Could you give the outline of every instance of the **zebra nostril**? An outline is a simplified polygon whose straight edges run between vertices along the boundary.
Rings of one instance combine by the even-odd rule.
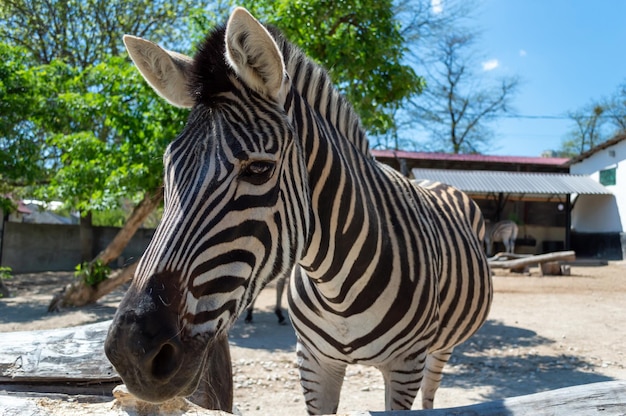
[[[155,379],[160,380],[169,380],[178,370],[181,364],[180,356],[181,349],[177,342],[170,340],[162,345],[159,351],[152,360],[151,365],[151,372]]]

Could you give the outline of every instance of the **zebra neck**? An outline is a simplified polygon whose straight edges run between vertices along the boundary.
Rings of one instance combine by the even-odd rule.
[[[380,178],[384,176],[373,160],[366,157],[357,149],[332,137],[339,133],[330,126],[321,125],[309,130],[311,134],[305,137],[305,149],[310,192],[311,216],[308,244],[305,248],[300,263],[306,271],[308,276],[319,282],[327,282],[341,285],[341,279],[358,279],[373,271],[368,270],[373,258],[378,256],[385,248],[379,197],[372,198],[369,182],[373,177]]]
[[[368,139],[361,126],[359,117],[351,105],[341,94],[333,84],[326,70],[314,62],[293,45],[283,39],[283,53],[286,58],[286,69],[292,81],[292,84],[300,96],[314,111],[319,117],[335,127],[340,134],[335,139],[349,142],[364,155],[371,158]]]

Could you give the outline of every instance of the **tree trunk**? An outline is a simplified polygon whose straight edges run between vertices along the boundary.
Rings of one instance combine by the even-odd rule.
[[[93,232],[92,215],[91,211],[88,211],[85,216],[81,215],[80,218],[80,223],[79,227],[80,231],[81,258],[81,262],[88,262],[93,256],[93,246],[94,248],[93,240]]]
[[[89,286],[81,279],[71,283],[54,296],[48,308],[48,312],[57,311],[64,307],[73,306],[82,306],[95,302],[100,298],[131,279],[137,264],[133,264],[115,273],[95,286]],[[102,264],[108,264],[119,256],[137,230],[149,214],[161,203],[163,195],[161,186],[155,191],[146,193],[143,200],[136,206],[124,225],[107,247],[90,262],[90,268],[99,260]]]
[[[91,263],[99,260],[104,264],[108,264],[120,255],[130,240],[147,217],[159,205],[163,198],[162,187],[161,187],[150,193],[146,193],[143,200],[136,206],[124,225],[107,247],[94,258]]]

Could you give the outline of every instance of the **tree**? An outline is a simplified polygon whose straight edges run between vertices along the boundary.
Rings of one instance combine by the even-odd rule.
[[[26,59],[25,51],[21,48],[4,43],[0,43],[0,194],[8,193],[19,187],[27,186],[37,179],[46,177],[46,168],[45,159],[41,158],[43,143],[40,131],[34,122],[25,116],[38,113],[38,103],[36,98],[39,93],[38,80],[33,74]]]
[[[20,116],[11,124],[19,128],[4,129],[3,142],[15,144],[12,148],[18,154],[36,142],[30,138],[36,134],[41,144],[33,154],[47,170],[45,180],[38,177],[36,193],[46,199],[60,199],[83,212],[81,236],[90,235],[82,230],[90,227],[89,212],[109,208],[128,198],[140,203],[111,246],[94,258],[83,270],[92,275],[98,263],[106,264],[119,254],[143,219],[160,202],[161,159],[165,146],[180,129],[186,116],[184,111],[174,109],[161,102],[142,81],[127,59],[111,56],[122,50],[121,35],[127,32],[159,37],[168,41],[184,44],[184,40],[176,34],[182,31],[180,18],[187,10],[186,2],[149,2],[144,0],[103,2],[65,2],[52,0],[18,1],[10,0],[2,3],[0,10],[0,40],[23,51],[32,66],[26,74],[46,84],[33,95],[42,112],[22,111],[15,101],[6,109],[8,113]],[[74,298],[89,302],[97,300],[88,294],[95,292],[82,280],[70,290],[66,290],[67,297],[54,304],[69,305],[70,293],[77,294]],[[24,133],[29,135],[28,140],[19,140]],[[91,257],[90,244],[85,244]]]
[[[184,52],[186,42],[168,34],[179,34],[181,26],[154,24],[149,13],[129,13],[147,20],[132,21],[122,17],[124,13],[108,14],[108,8],[133,7],[162,7],[161,2],[148,4],[144,1],[104,3],[92,1],[81,3],[38,0],[32,3],[13,0],[3,6],[1,20],[12,23],[8,27],[21,29],[1,31],[14,43],[19,43],[42,62],[49,87],[46,141],[59,166],[51,175],[48,186],[39,189],[39,195],[46,198],[59,198],[81,209],[83,213],[114,206],[125,196],[149,206],[148,202],[157,200],[161,175],[161,158],[165,145],[182,127],[184,113],[167,106],[143,82],[136,79],[137,73],[126,61],[112,55],[120,50],[115,36],[127,32],[144,36]],[[409,67],[401,63],[404,49],[388,2],[369,2],[361,5],[346,5],[320,1],[314,4],[282,2],[256,3],[257,8],[270,7],[278,11],[271,21],[283,29],[291,40],[301,41],[311,54],[327,67],[363,116],[367,127],[373,131],[385,131],[394,122],[390,116],[403,100],[420,89],[422,80]],[[99,291],[80,283],[79,287],[66,288],[64,295],[50,306],[82,304],[93,300]],[[111,259],[116,250],[104,250],[83,269],[91,276]],[[195,9],[188,12],[189,24],[196,28],[207,22],[205,11]],[[300,23],[310,25],[323,21],[323,31],[301,31]],[[219,3],[207,13],[212,16],[224,13],[224,3]],[[89,41],[83,36],[73,36],[83,26],[88,26]],[[50,28],[37,15],[50,15]],[[98,47],[90,44],[92,39],[100,39]],[[203,27],[205,34],[211,27]],[[69,30],[73,34],[64,39]]]
[[[59,198],[84,211],[100,210],[116,206],[124,199],[129,198],[139,203],[109,246],[81,268],[85,276],[91,276],[118,256],[144,220],[161,203],[162,155],[166,146],[183,127],[187,111],[168,106],[148,88],[130,62],[121,58],[112,57],[99,64],[79,72],[75,76],[63,79],[63,92],[56,97],[55,103],[60,112],[70,114],[66,120],[72,129],[51,136],[51,142],[60,149],[61,167],[55,172],[47,186],[39,189],[40,195]],[[116,273],[111,280],[104,273],[96,280],[75,282],[64,289],[51,303],[49,310],[56,310],[60,307],[82,305],[93,302],[131,277],[133,268]]]
[[[592,103],[584,109],[568,113],[570,118],[574,121],[575,126],[569,134],[570,138],[565,140],[562,145],[558,154],[569,157],[573,157],[581,154],[606,140],[606,137],[603,130],[606,120],[604,116],[606,108],[600,104]]]
[[[179,22],[191,8],[186,0],[159,1],[135,0],[112,0],[105,2],[94,0],[68,1],[55,0],[3,0],[0,6],[0,37],[6,41],[24,48],[39,64],[49,64],[58,59],[74,68],[82,69],[100,62],[107,56],[119,56],[124,52],[121,36],[126,33],[157,38],[169,45],[183,41],[182,34],[185,28]],[[205,2],[196,3],[196,7],[203,7]]]
[[[619,86],[617,91],[611,97],[606,105],[606,109],[607,117],[614,128],[618,131],[626,131],[626,82]]]
[[[474,45],[477,38],[477,34],[464,30],[450,32],[439,39],[432,53],[432,65],[426,69],[427,86],[421,96],[412,99],[408,112],[412,119],[431,135],[435,141],[430,150],[444,151],[455,153],[480,153],[491,141],[490,132],[486,124],[510,110],[510,101],[520,82],[516,77],[502,78],[494,85],[488,86],[481,82],[474,69],[477,65],[475,61]]]
[[[594,99],[584,106],[577,110],[571,111],[568,114],[573,123],[572,128],[562,142],[560,148],[553,153],[565,157],[575,157],[595,147],[619,133],[626,131],[626,82],[617,87],[617,91],[607,98]]]
[[[258,18],[279,28],[287,38],[299,46],[308,56],[327,68],[336,85],[352,104],[359,115],[366,130],[373,135],[384,134],[395,128],[394,113],[411,97],[421,92],[424,80],[404,60],[407,50],[401,31],[401,27],[394,14],[393,1],[370,0],[357,2],[340,2],[328,0],[297,1],[283,0],[264,1],[243,1],[244,5]]]

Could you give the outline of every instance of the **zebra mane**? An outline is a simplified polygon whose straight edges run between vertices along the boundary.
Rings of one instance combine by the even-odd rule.
[[[360,118],[352,106],[333,84],[327,71],[307,56],[296,46],[287,40],[279,30],[271,26],[266,26],[269,31],[282,51],[287,71],[293,84],[302,97],[323,117],[331,124],[335,126],[344,138],[350,142],[366,156],[371,157],[369,150],[369,143],[366,135],[361,126]],[[201,103],[210,106],[215,104],[217,96],[234,88],[231,78],[235,76],[234,71],[225,59],[225,25],[220,25],[211,31],[199,47],[195,56],[189,88],[197,103]]]

